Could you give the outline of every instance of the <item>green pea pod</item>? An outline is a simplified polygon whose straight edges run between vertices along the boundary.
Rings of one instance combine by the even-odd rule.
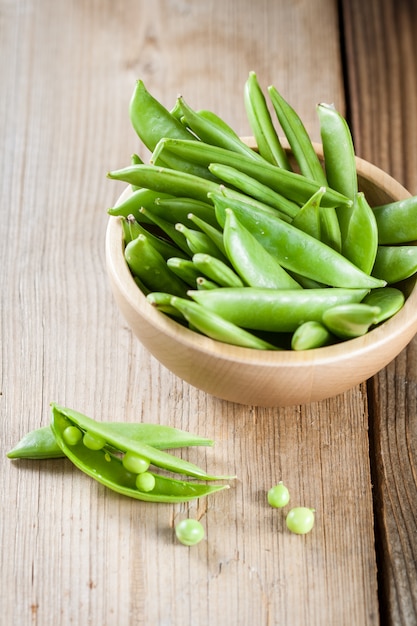
[[[228,258],[237,273],[246,284],[252,287],[299,289],[300,285],[289,275],[277,261],[275,256],[269,253],[247,228],[241,224],[232,210],[228,207],[225,211],[225,220],[223,237]]]
[[[302,205],[322,186],[315,181],[308,179],[300,174],[277,167],[265,161],[261,163],[255,162],[245,155],[235,153],[230,150],[208,144],[201,141],[192,141],[164,138],[159,143],[157,148],[163,156],[166,152],[174,152],[179,155],[192,159],[196,162],[207,167],[212,163],[229,165],[252,177],[291,200]],[[351,205],[352,201],[345,196],[327,186],[326,193],[323,197],[322,206],[331,207]]]
[[[197,279],[197,289],[200,290],[216,289],[220,287],[220,285],[219,285],[213,281],[203,276],[199,276]]]
[[[302,322],[312,320],[321,322],[324,311],[339,304],[347,304],[360,302],[369,290],[363,289],[343,289],[339,288],[309,289],[275,289],[243,287],[245,288],[223,288],[206,291],[190,290],[187,294],[207,311],[210,311],[238,326],[252,330],[256,330],[276,332],[294,332]]]
[[[354,147],[350,130],[346,121],[333,105],[321,103],[317,107],[318,116],[320,125],[320,132],[322,140],[326,175],[329,186],[336,190],[353,201],[358,191],[358,185]],[[342,238],[347,228],[341,219]]]
[[[109,172],[107,176],[111,179],[123,181],[130,184],[133,184],[160,192],[166,193],[178,196],[186,196],[203,202],[207,200],[207,193],[218,190],[219,185],[213,181],[182,171],[153,165],[141,164],[140,165],[130,166]]]
[[[190,250],[193,254],[200,253],[208,254],[218,258],[223,261],[227,262],[227,259],[218,247],[206,233],[186,227],[184,224],[179,223],[174,226],[179,232],[183,234],[187,241]]]
[[[376,257],[372,272],[373,276],[384,280],[389,284],[396,283],[410,277],[417,272],[417,246],[411,245],[401,245],[397,246],[378,246]]]
[[[140,212],[143,213],[151,223],[153,222],[173,243],[175,246],[187,256],[191,256],[189,248],[186,240],[182,234],[177,230],[172,222],[165,219],[159,215],[152,212],[142,207]]]
[[[361,303],[340,305],[330,308],[323,313],[322,322],[332,334],[342,339],[349,339],[361,336],[367,333],[371,327],[377,323],[380,313],[379,307],[371,306]]]
[[[220,316],[206,309],[196,302],[172,296],[171,301],[172,305],[178,309],[192,326],[196,330],[212,339],[222,342],[248,348],[266,350],[276,350],[278,348],[234,324]],[[198,291],[198,293],[208,294],[214,290]]]
[[[378,238],[377,223],[373,212],[365,197],[364,192],[359,192],[355,198],[353,207],[350,211],[350,215],[342,245],[342,254],[364,272],[370,274],[374,265],[378,246]]]
[[[185,258],[190,258],[187,254],[178,249],[178,247],[172,244],[164,238],[160,237],[144,228],[140,223],[136,221],[134,217],[130,216],[128,219],[131,231],[131,240],[136,239],[139,235],[143,235],[146,237],[153,247],[165,260],[175,255]]]
[[[375,289],[365,296],[362,303],[372,306],[376,306],[380,309],[380,313],[378,315],[376,323],[380,323],[388,319],[398,312],[403,306],[405,299],[404,293],[398,289],[393,287],[385,287],[383,288]]]
[[[273,85],[268,87],[268,92],[273,106],[280,124],[291,148],[298,165],[301,173],[308,178],[317,181],[320,186],[327,186],[327,181],[322,166],[313,146],[309,135],[301,119],[298,114],[282,96]]]
[[[29,432],[20,440],[14,448],[7,453],[7,457],[11,459],[17,459],[21,458],[32,459],[42,459],[59,458],[65,456],[57,443],[54,435],[49,425]]]
[[[292,169],[285,151],[276,132],[266,101],[266,99],[258,82],[255,72],[251,71],[244,87],[244,102],[248,120],[257,144],[260,155],[272,164],[288,170]]]
[[[157,214],[174,224],[178,222],[186,222],[190,213],[194,215],[215,227],[218,226],[212,204],[207,202],[197,201],[191,198],[183,197],[174,197],[170,199],[159,198],[156,202]]]
[[[103,440],[107,446],[123,454],[129,452],[149,461],[152,465],[171,472],[205,480],[218,480],[235,478],[231,476],[217,476],[209,474],[194,464],[140,441],[133,441],[115,429],[107,427],[105,423],[99,422],[71,409],[52,403],[52,418],[51,427],[57,441],[67,455],[68,448],[63,437],[63,432],[67,426],[75,426],[85,433],[89,433]],[[94,471],[93,464],[90,469]],[[93,452],[88,447],[88,452]]]
[[[103,422],[107,429],[113,431],[116,435],[121,434],[126,438],[138,441],[162,450],[193,446],[211,446],[215,444],[213,440],[195,435],[173,427],[158,424],[113,422]],[[61,458],[66,456],[57,442],[50,426],[48,425],[31,431],[24,436],[13,449],[7,453],[7,457],[13,459],[25,458],[30,459],[42,459]]]
[[[299,205],[289,200],[283,196],[257,180],[235,168],[221,164],[213,163],[209,165],[209,170],[219,179],[244,193],[245,194],[287,215],[291,218],[295,217],[299,210]]]
[[[172,257],[167,260],[167,264],[170,270],[172,271],[187,284],[192,287],[196,287],[197,283],[196,284],[197,279],[200,275],[199,271],[196,267],[192,260],[178,257]]]
[[[135,153],[131,155],[131,165],[135,165],[143,163],[143,161],[139,155]],[[137,186],[133,185],[131,185],[131,188],[133,192],[139,189]]]
[[[167,199],[173,196],[169,194],[164,194],[148,189],[140,188],[135,191],[122,202],[108,209],[108,214],[114,216],[120,216],[127,217],[132,214],[139,221],[145,221],[139,210],[143,207],[152,210],[157,200],[162,197]]]
[[[323,196],[326,191],[326,187],[321,187],[301,208],[291,223],[294,226],[306,233],[319,240],[321,239],[320,214],[320,203]]]
[[[150,292],[146,294],[148,302],[155,308],[160,312],[165,314],[176,319],[177,322],[183,323],[185,320],[184,316],[176,308],[172,306],[171,301],[172,295],[168,293],[164,292]]]
[[[378,234],[378,243],[385,245],[392,245],[396,244],[409,243],[417,239],[417,196],[411,196],[405,199],[378,206],[373,208],[377,224]]]
[[[314,349],[329,345],[330,344],[335,342],[335,338],[321,322],[317,321],[311,321],[302,323],[293,334],[291,342],[291,348],[297,351]]]
[[[217,258],[207,254],[197,253],[191,258],[196,268],[200,271],[200,275],[202,274],[215,282],[220,286],[227,287],[244,287],[243,282],[230,266],[225,264],[225,263]]]
[[[187,217],[190,221],[209,237],[223,255],[226,258],[226,254],[223,241],[223,236],[216,220],[216,227],[210,224],[192,213],[189,213]],[[214,216],[215,214],[214,210],[213,212]]]
[[[274,255],[279,263],[288,271],[294,272],[329,286],[349,288],[375,288],[385,286],[385,281],[368,275],[363,272],[348,260],[330,247],[282,220],[266,213],[261,216],[256,214],[252,209],[243,203],[236,203],[233,208],[238,219],[270,253]],[[211,194],[219,223],[224,226],[225,220],[225,212],[229,205],[222,194]]]
[[[174,274],[168,267],[165,260],[162,256],[153,246],[145,235],[139,235],[136,239],[132,241],[126,246],[124,255],[127,263],[132,273],[137,276],[145,284],[148,289],[156,291],[168,291],[177,295],[185,295],[188,286]]]
[[[244,155],[251,160],[256,160],[262,163],[264,160],[260,155],[249,148],[238,136],[223,120],[219,120],[218,116],[213,116],[209,119],[207,115],[201,115],[190,107],[185,101],[183,97],[179,97],[179,103],[185,120],[187,124],[191,129],[203,142],[224,148],[233,152]]]

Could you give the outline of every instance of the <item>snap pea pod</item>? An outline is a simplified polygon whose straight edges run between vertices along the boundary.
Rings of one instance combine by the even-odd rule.
[[[377,224],[374,213],[367,201],[363,192],[358,192],[355,197],[353,206],[351,210],[349,219],[342,243],[342,254],[351,261],[365,273],[370,274],[374,265],[378,246],[378,235]]]
[[[165,314],[171,317],[178,318],[176,321],[183,322],[186,320],[179,310],[172,306],[171,301],[172,294],[164,292],[150,292],[146,294],[148,302],[155,308],[160,312]]]
[[[244,203],[235,203],[233,210],[239,220],[277,260],[287,270],[299,274],[329,286],[349,288],[375,288],[385,286],[385,281],[368,275],[363,272],[347,259],[330,247],[282,220],[266,213],[261,216],[257,215]],[[222,194],[209,194],[215,205],[216,214],[219,222],[223,227],[225,223],[225,212],[229,205]]]
[[[169,199],[161,197],[156,200],[155,206],[161,208],[159,215],[172,223],[183,222],[187,220],[190,213],[198,217],[213,226],[217,227],[218,225],[213,208],[212,204],[208,202],[196,201],[195,199],[184,197],[173,197]]]
[[[256,287],[297,289],[301,286],[286,272],[273,255],[268,252],[249,230],[241,224],[232,210],[228,207],[225,211],[225,219],[223,235],[226,251],[229,260],[237,273],[247,286]]]
[[[373,208],[377,224],[378,234],[378,243],[388,245],[407,243],[417,240],[417,195],[397,201],[378,206]]]
[[[146,460],[152,465],[171,472],[203,480],[219,480],[235,478],[231,476],[218,476],[210,474],[197,466],[176,456],[137,440],[133,441],[114,428],[109,428],[103,423],[92,419],[74,410],[51,403],[52,415],[51,428],[59,444],[67,455],[68,450],[63,433],[67,426],[76,426],[84,435],[87,433],[103,442],[102,448],[96,451],[105,451],[106,446],[123,454],[129,453]],[[84,446],[88,451],[86,455],[93,450]],[[92,463],[92,472],[94,468]]]
[[[188,288],[188,286],[169,269],[164,258],[153,246],[145,235],[139,235],[136,239],[131,241],[126,247],[124,253],[126,261],[132,273],[140,279],[145,284],[148,289],[156,291],[168,291],[177,295],[185,295]]]
[[[204,232],[186,227],[183,223],[179,223],[174,226],[179,232],[183,234],[187,241],[190,250],[193,254],[200,253],[204,253],[218,258],[223,261],[227,262],[227,259],[218,247],[208,235]]]
[[[242,287],[244,286],[242,281],[232,268],[219,259],[208,254],[197,253],[192,256],[192,261],[197,269],[202,274],[216,283],[220,286],[225,287]]]
[[[340,338],[345,340],[350,339],[364,335],[369,331],[370,327],[376,324],[380,315],[380,311],[379,307],[360,303],[351,303],[349,304],[340,305],[330,308],[324,312],[322,320],[324,325],[328,328],[331,333]]]
[[[142,207],[141,212],[146,216],[149,221],[154,223],[170,240],[172,240],[173,244],[187,256],[191,256],[189,248],[186,240],[182,234],[175,228],[175,224],[159,215],[152,212]]]
[[[284,196],[250,176],[233,167],[222,164],[213,163],[209,165],[209,170],[219,179],[244,193],[277,210],[292,218],[296,216],[299,210],[299,205],[289,200]]]
[[[180,96],[178,100],[186,123],[196,135],[200,139],[204,142],[227,149],[236,153],[241,154],[252,160],[257,160],[263,164],[264,160],[260,155],[249,148],[231,128],[227,126],[225,122],[216,116],[210,118],[206,115],[201,115],[187,104],[183,97]],[[165,134],[166,138],[172,135]]]
[[[209,237],[223,255],[226,258],[226,254],[223,241],[223,237],[222,233],[219,229],[218,223],[216,221],[216,226],[213,226],[209,223],[197,216],[190,212],[187,217],[190,221]],[[215,214],[213,210],[214,216]]]
[[[268,87],[268,92],[277,117],[287,139],[300,170],[301,174],[318,182],[319,186],[326,186],[327,182],[323,168],[313,146],[309,135],[300,117],[291,105],[287,102],[273,85]]]
[[[131,156],[131,165],[135,165],[143,163],[143,161],[139,155],[135,153],[134,152]],[[140,188],[134,185],[131,185],[131,188],[133,192],[139,189]]]
[[[326,191],[326,187],[321,187],[300,209],[299,211],[292,221],[292,225],[321,241],[321,236],[320,203],[323,196]]]
[[[199,276],[197,279],[197,289],[202,290],[215,289],[220,287],[220,285],[219,285],[213,281],[203,276]]]
[[[157,200],[162,197],[167,198],[172,198],[172,195],[168,194],[163,194],[149,189],[139,188],[123,201],[115,206],[108,209],[108,214],[114,216],[120,216],[127,217],[132,214],[139,221],[146,221],[139,211],[143,207],[152,210]]]
[[[311,320],[322,321],[324,311],[340,304],[356,303],[361,301],[369,290],[363,289],[344,289],[340,288],[308,289],[275,289],[243,287],[245,288],[222,288],[205,291],[191,290],[187,294],[207,311],[210,311],[240,327],[252,330],[279,332],[294,332],[301,323]]]
[[[171,304],[180,311],[192,327],[208,337],[221,342],[248,348],[266,350],[275,350],[279,348],[261,339],[244,329],[205,308],[196,302],[174,296],[171,299]],[[214,290],[198,291],[198,293],[208,294]]]
[[[235,153],[230,150],[208,144],[201,141],[192,141],[163,138],[158,144],[156,150],[162,155],[169,151],[194,160],[198,163],[207,167],[212,163],[229,165],[251,176],[291,200],[302,205],[322,186],[315,181],[308,179],[300,174],[277,167],[265,161],[261,163],[255,162],[245,155]],[[322,205],[326,207],[332,207],[349,205],[353,202],[342,194],[328,187],[327,186]]]
[[[189,255],[181,251],[167,240],[160,237],[149,231],[133,218],[135,217],[131,216],[127,218],[127,220],[130,226],[131,232],[131,240],[135,239],[140,235],[145,236],[154,249],[158,251],[159,253],[165,260],[175,255],[184,258],[189,258]]]
[[[257,79],[256,73],[251,71],[245,84],[244,89],[244,102],[247,115],[260,154],[270,163],[288,170],[292,169],[285,151],[276,132],[268,107],[265,97]]]
[[[384,279],[389,285],[406,279],[413,275],[417,272],[417,246],[411,245],[399,245],[397,246],[378,246],[376,257],[372,272],[373,276]]]
[[[291,348],[296,351],[313,349],[325,346],[335,342],[337,340],[322,323],[318,321],[308,321],[300,325],[293,334],[291,341]]]
[[[192,287],[196,287],[197,283],[196,282],[201,273],[196,267],[192,260],[188,259],[184,259],[180,257],[172,257],[167,259],[167,264],[171,271],[172,271],[187,284]]]
[[[122,434],[125,438],[138,441],[162,450],[193,446],[214,446],[214,441],[173,427],[156,424],[116,422],[103,422],[106,428],[116,434]],[[6,454],[9,459],[41,459],[62,458],[66,456],[58,444],[50,426],[48,425],[31,431],[22,437],[20,441]]]
[[[386,287],[373,290],[366,295],[362,301],[362,303],[377,307],[380,309],[380,313],[378,314],[376,323],[378,324],[388,319],[398,312],[402,307],[405,301],[405,297],[403,292],[400,289],[392,287]]]

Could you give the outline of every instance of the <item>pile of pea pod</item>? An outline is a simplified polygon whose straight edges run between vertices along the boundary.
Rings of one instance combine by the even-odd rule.
[[[11,459],[46,459],[66,457],[80,470],[106,487],[120,494],[142,501],[167,503],[184,502],[212,494],[229,487],[228,484],[209,484],[210,481],[230,480],[235,476],[214,476],[201,468],[166,451],[170,449],[193,446],[213,446],[212,440],[172,427],[157,424],[116,422],[99,422],[72,409],[52,403],[51,424],[28,432],[7,455]],[[182,475],[185,479],[175,479],[172,475]]]
[[[412,243],[417,237],[417,196],[372,208],[363,192],[359,190],[353,141],[347,122],[333,105],[319,104],[317,108],[324,159],[322,164],[300,117],[273,85],[263,92],[255,73],[251,71],[244,86],[244,105],[258,151],[251,149],[224,120],[209,110],[193,110],[181,95],[170,111],[147,90],[142,80],[137,81],[129,106],[130,121],[141,142],[152,154],[147,164],[136,153],[127,167],[109,172],[107,177],[130,184],[132,195],[107,212],[122,219],[125,244],[125,259],[136,282],[151,304],[180,323],[215,340],[249,348],[273,350],[285,349],[302,350],[316,348],[361,336],[396,313],[404,304],[405,296],[398,284],[417,272],[417,247]],[[290,152],[283,148],[282,135],[288,141]]]

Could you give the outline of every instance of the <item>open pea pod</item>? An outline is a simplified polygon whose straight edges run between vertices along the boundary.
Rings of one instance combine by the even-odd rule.
[[[120,434],[133,441],[138,441],[162,450],[193,446],[212,446],[214,441],[173,427],[156,424],[116,422],[103,422],[107,429],[116,435]],[[48,459],[65,457],[63,450],[58,444],[50,426],[48,425],[31,431],[22,437],[15,447],[7,453],[7,457],[13,459],[25,458],[30,459]]]
[[[51,427],[56,439],[66,456],[74,462],[75,449],[79,452],[78,443],[72,450],[66,443],[63,437],[64,430],[69,426],[76,426],[83,434],[87,433],[92,436],[103,440],[103,448],[108,447],[123,454],[128,452],[148,460],[150,464],[175,473],[205,480],[213,480],[230,479],[232,476],[215,476],[207,473],[196,465],[140,441],[133,441],[117,431],[78,412],[68,408],[61,407],[52,403],[52,420]],[[88,447],[89,452],[94,452]]]

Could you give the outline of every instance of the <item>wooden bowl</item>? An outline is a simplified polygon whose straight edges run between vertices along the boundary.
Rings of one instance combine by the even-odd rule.
[[[124,258],[124,245],[120,218],[110,216],[106,236],[106,258],[108,274],[115,299],[122,314],[138,339],[158,361],[180,378],[199,389],[222,399],[248,405],[269,406],[287,406],[304,404],[325,399],[342,393],[375,375],[397,356],[411,340],[417,331],[417,289],[414,281],[408,283],[405,303],[402,309],[392,318],[361,337],[330,346],[306,351],[264,351],[238,347],[212,340],[182,326],[154,308],[135,284]],[[409,192],[391,177],[368,162],[357,158],[357,167],[360,189],[364,191],[369,202],[374,206],[410,196]],[[128,187],[118,201],[125,200],[130,191]],[[317,153],[322,156],[321,147],[316,145]],[[245,138],[249,145],[253,145],[252,138]]]

